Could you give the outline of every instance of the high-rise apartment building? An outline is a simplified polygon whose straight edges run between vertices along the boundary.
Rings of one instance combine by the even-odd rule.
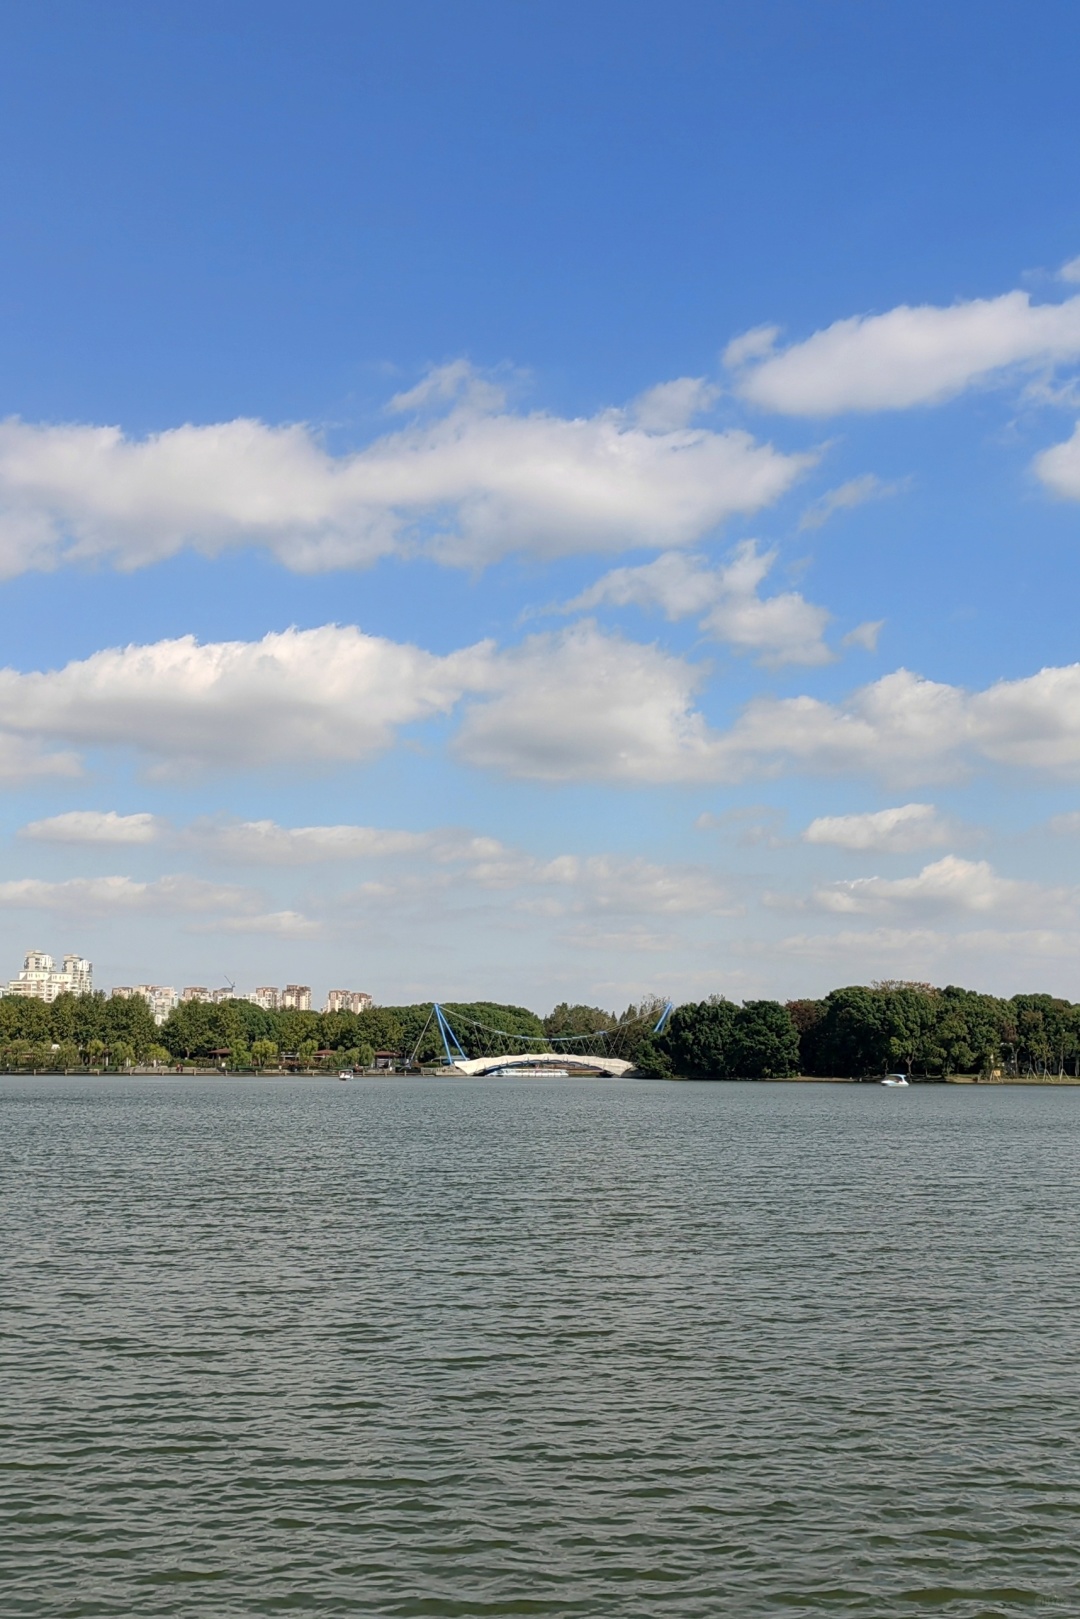
[[[287,984],[281,993],[279,1001],[279,1009],[284,1010],[311,1011],[311,993],[310,986],[298,984]]]
[[[115,986],[112,991],[113,996],[125,998],[140,996],[147,1001],[155,1022],[159,1026],[164,1023],[169,1014],[178,1003],[177,993],[173,987],[148,984],[135,986]]]
[[[272,1011],[278,1009],[280,996],[277,986],[259,986],[245,998],[263,1009]]]
[[[75,954],[66,955],[63,959],[63,967],[58,970],[51,955],[40,951],[30,951],[26,956],[23,969],[16,978],[8,982],[6,993],[51,1002],[62,993],[85,994],[92,993],[92,966],[89,961]]]
[[[370,1009],[373,1004],[373,997],[365,992],[337,989],[331,989],[328,993],[324,1012],[348,1011],[355,1013],[360,1013]]]

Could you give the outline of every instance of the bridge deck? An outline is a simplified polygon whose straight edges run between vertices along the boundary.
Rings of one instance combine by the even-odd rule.
[[[493,1074],[503,1069],[533,1069],[540,1075],[547,1069],[564,1071],[568,1068],[584,1070],[608,1077],[620,1077],[633,1071],[633,1064],[621,1059],[579,1054],[520,1052],[492,1057],[455,1060],[454,1067],[457,1071],[469,1075]]]

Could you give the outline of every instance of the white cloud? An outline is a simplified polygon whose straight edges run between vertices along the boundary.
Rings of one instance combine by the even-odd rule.
[[[888,498],[904,491],[909,485],[909,480],[883,481],[874,474],[865,474],[848,481],[823,495],[805,510],[798,525],[801,531],[819,528],[839,511],[849,510],[867,502]]]
[[[249,892],[235,886],[215,884],[185,874],[164,876],[151,882],[141,882],[121,875],[92,878],[75,878],[57,882],[25,878],[0,883],[0,908],[29,908],[83,915],[110,915],[134,912],[160,914],[199,913],[217,910],[242,911],[252,909],[256,901]]]
[[[0,425],[0,576],[72,562],[106,560],[128,569],[162,559],[189,545],[211,555],[233,546],[260,545],[297,572],[363,566],[385,554],[421,549],[445,562],[475,567],[518,550],[546,557],[693,542],[732,514],[754,511],[776,500],[816,457],[784,454],[737,429],[715,432],[674,422],[705,405],[709,386],[695,378],[660,385],[638,402],[639,417],[615,409],[577,420],[508,411],[499,390],[459,363],[440,369],[392,403],[401,411],[450,404],[443,416],[423,416],[352,454],[330,455],[307,425],[272,426],[244,419],[204,426],[184,425],[136,441],[115,427],[28,424],[13,418]]]
[[[885,623],[885,619],[870,621],[866,621],[858,625],[841,638],[841,644],[846,647],[858,647],[871,653],[876,651],[880,633]]]
[[[558,636],[538,636],[500,657],[489,684],[490,697],[469,706],[455,744],[459,757],[483,768],[532,779],[640,782],[734,781],[790,769],[822,773],[869,772],[887,781],[949,780],[988,765],[1068,777],[1080,775],[1080,665],[1050,668],[973,693],[901,669],[859,689],[838,705],[807,696],[754,699],[726,732],[711,729],[693,703],[704,670],[657,648],[606,635],[587,621]]]
[[[430,850],[437,835],[348,824],[286,828],[270,820],[248,821],[205,820],[196,822],[183,836],[183,841],[214,858],[230,862],[282,866],[412,855]]]
[[[647,565],[614,569],[568,605],[567,610],[590,610],[601,605],[659,607],[670,620],[701,614],[702,631],[740,652],[756,652],[765,664],[821,665],[834,657],[822,639],[830,614],[795,592],[787,592],[763,599],[757,592],[776,560],[776,551],[760,553],[754,540],[741,543],[725,565],[713,569],[701,556],[669,551]]]
[[[787,699],[762,698],[750,703],[734,726],[720,737],[713,737],[716,760],[731,777],[792,767],[824,772],[869,771],[888,780],[944,780],[963,775],[976,765],[994,765],[1069,777],[1080,773],[1080,664],[1042,670],[1026,678],[999,682],[979,693],[932,681],[901,669],[853,693],[845,702],[835,705],[804,696]]]
[[[901,305],[883,314],[845,318],[784,350],[757,359],[736,344],[728,348],[729,363],[737,370],[737,390],[746,401],[770,411],[812,417],[847,411],[876,411],[939,403],[1011,366],[1067,361],[1080,356],[1080,296],[1055,304],[1032,305],[1028,293],[1016,290],[995,298],[971,300],[946,307]]]
[[[46,752],[37,742],[0,732],[0,785],[16,786],[39,779],[79,777],[83,772],[76,754],[67,752]]]
[[[462,883],[471,891],[559,894],[544,901],[545,915],[565,915],[576,911],[663,914],[733,914],[738,908],[726,883],[707,865],[662,865],[637,857],[559,855],[544,859],[464,828],[442,827],[421,832],[354,825],[286,827],[267,819],[253,822],[202,819],[170,835],[174,843],[222,862],[283,867],[329,862],[375,862],[383,875],[363,885],[365,894],[391,900],[407,889],[426,896],[434,885]],[[108,908],[135,908],[222,909],[242,912],[232,921],[212,924],[235,932],[300,931],[318,926],[294,910],[254,915],[259,901],[248,890],[203,883],[194,878],[167,877],[150,884],[112,877],[51,884],[28,878],[8,886],[10,904],[20,895],[29,903],[58,906],[95,904]],[[31,829],[59,825],[65,841],[111,842],[132,840],[94,836],[99,821],[108,829],[133,817],[119,817],[113,812],[76,812],[23,828],[24,834],[39,835]],[[386,864],[396,860],[406,866],[404,878]],[[91,835],[77,837],[83,817]]]
[[[85,746],[127,746],[177,765],[247,766],[295,761],[359,760],[388,747],[398,727],[451,710],[464,691],[484,689],[489,680],[492,652],[485,644],[443,657],[365,634],[352,627],[325,626],[319,629],[268,634],[261,641],[200,644],[192,637],[100,652],[54,672],[25,674],[0,670],[0,727],[44,738],[60,737]]]
[[[954,836],[954,828],[931,804],[910,803],[905,805],[874,812],[817,818],[804,830],[803,839],[808,843],[832,845],[850,850],[872,852],[906,853],[947,843]]]
[[[719,390],[704,378],[684,377],[656,385],[642,393],[633,403],[633,415],[638,426],[651,432],[666,432],[687,426],[695,416],[709,409],[719,395]]]
[[[1049,829],[1057,835],[1074,836],[1080,833],[1080,812],[1074,811],[1061,814],[1054,817],[1048,823]]]
[[[506,405],[506,391],[498,382],[481,374],[464,358],[459,359],[430,369],[414,387],[394,395],[388,403],[387,410],[389,414],[403,414],[436,409],[452,403],[465,403],[477,411],[499,411]]]
[[[467,700],[452,750],[468,764],[527,779],[660,783],[736,781],[781,770],[870,773],[905,782],[951,779],[986,764],[1064,776],[1080,774],[1080,665],[1052,668],[973,693],[899,669],[835,704],[807,696],[754,699],[726,731],[711,730],[694,701],[707,669],[583,622],[561,632],[534,636],[515,648],[499,652],[486,642],[442,657],[338,626],[270,634],[260,641],[199,644],[190,638],[101,652],[48,674],[0,671],[0,757],[6,728],[12,747],[29,751],[54,738],[85,746],[130,747],[158,762],[158,773],[208,765],[229,768],[359,761],[391,745],[399,728],[450,713]],[[366,832],[322,830],[288,840],[289,859],[306,858],[338,837],[359,850]],[[692,571],[682,578],[688,593],[703,584]],[[273,858],[283,860],[285,845],[278,838]],[[260,834],[243,833],[250,852]],[[63,755],[65,773],[77,767]],[[763,561],[750,556],[750,573]]]
[[[1080,255],[1065,263],[1058,272],[1060,279],[1068,283],[1080,283]]]
[[[1071,437],[1067,440],[1043,451],[1035,457],[1033,464],[1036,475],[1050,491],[1062,498],[1080,500],[1080,423],[1078,423]]]
[[[917,876],[897,879],[868,877],[825,885],[814,891],[813,902],[817,908],[839,914],[872,915],[899,911],[939,915],[971,913],[1005,914],[1012,921],[1069,919],[1075,915],[1076,891],[1000,877],[986,861],[969,861],[953,855],[948,855],[924,867]]]
[[[639,858],[615,858],[610,856],[578,857],[566,856],[532,871],[533,882],[565,885],[577,893],[573,908],[591,913],[670,915],[736,915],[741,910],[728,885],[708,868],[688,865],[661,865]]]
[[[541,780],[600,779],[628,782],[661,782],[710,779],[716,771],[716,742],[691,702],[703,672],[657,648],[602,634],[593,623],[584,622],[558,634],[537,635],[501,658],[497,694],[468,708],[453,749],[467,763],[509,775]]]
[[[30,823],[21,829],[21,835],[39,841],[79,844],[138,845],[158,842],[168,829],[166,823],[154,815],[146,812],[122,815],[114,811],[103,812],[90,810],[66,812]]]
[[[729,342],[723,352],[723,364],[730,369],[739,369],[748,362],[762,359],[774,351],[781,329],[778,325],[761,325],[747,331]]]

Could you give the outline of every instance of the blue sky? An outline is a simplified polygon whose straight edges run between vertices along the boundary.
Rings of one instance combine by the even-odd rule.
[[[91,955],[99,983],[308,982],[369,989],[380,1000],[489,994],[544,1008],[566,996],[617,1006],[644,994],[799,995],[874,977],[915,977],[995,989],[1048,988],[1075,998],[1080,886],[1080,654],[1073,610],[1080,496],[1080,196],[1070,178],[1080,17],[1069,4],[495,4],[43,4],[9,7],[0,57],[0,533],[1,975],[31,946]]]

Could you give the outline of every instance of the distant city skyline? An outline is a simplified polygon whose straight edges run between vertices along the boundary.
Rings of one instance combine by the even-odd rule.
[[[133,985],[114,985],[105,993],[127,998],[138,995],[147,1000],[159,1025],[174,1007],[185,1001],[196,1000],[219,1003],[232,999],[249,1001],[268,1010],[292,1010],[307,1011],[312,1009],[312,990],[310,985],[292,981],[281,987],[265,985],[244,991],[233,984],[212,988],[190,984],[177,991],[173,986],[144,982]],[[93,993],[93,967],[89,960],[75,954],[64,955],[62,967],[57,968],[55,958],[47,952],[32,949],[25,954],[22,970],[7,982],[3,993],[51,1001],[61,993],[84,994]],[[332,989],[327,992],[322,1008],[324,1012],[365,1010],[374,1005],[371,993],[355,990]]]

